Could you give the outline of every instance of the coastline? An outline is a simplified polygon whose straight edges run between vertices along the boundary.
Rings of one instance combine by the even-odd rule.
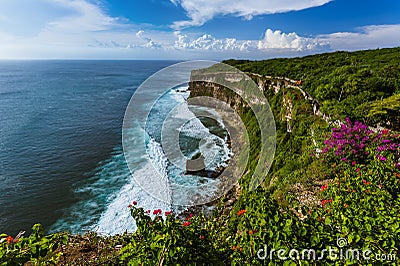
[[[191,206],[182,211],[178,216],[183,219],[191,214],[198,215],[204,214],[206,217],[210,217],[214,209],[221,203],[222,205],[219,214],[228,214],[242,191],[238,181],[243,175],[247,163],[247,159],[243,169],[239,169],[240,156],[243,151],[247,151],[248,145],[248,138],[246,129],[238,114],[226,103],[222,103],[214,98],[206,97],[206,103],[203,97],[197,97],[191,98],[191,94],[187,100],[188,104],[198,105],[199,104],[215,110],[222,119],[224,126],[228,132],[228,136],[226,143],[233,155],[227,160],[228,165],[223,170],[221,174],[222,176],[216,177],[222,179],[221,185],[218,190],[226,190],[225,193],[214,200],[202,205]]]

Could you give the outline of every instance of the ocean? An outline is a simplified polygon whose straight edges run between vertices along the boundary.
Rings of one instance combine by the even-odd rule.
[[[198,191],[183,195],[177,190],[165,191],[172,200],[166,201],[152,196],[137,182],[137,178],[150,178],[148,168],[155,167],[167,187],[170,182],[188,185],[203,182],[216,182],[206,178],[185,175],[182,170],[169,162],[163,151],[160,129],[169,111],[180,105],[172,119],[177,123],[183,118],[192,117],[180,130],[179,142],[183,153],[190,158],[200,151],[214,154],[211,164],[215,168],[222,165],[229,157],[230,152],[225,143],[227,134],[222,123],[205,118],[197,119],[185,104],[188,95],[186,82],[172,88],[167,88],[162,81],[155,85],[166,91],[156,102],[151,110],[145,129],[134,122],[128,130],[133,142],[138,136],[145,136],[146,156],[132,156],[127,163],[122,144],[122,128],[125,112],[130,99],[142,82],[158,71],[177,62],[168,61],[0,61],[0,231],[14,236],[21,230],[29,230],[34,223],[41,223],[48,232],[67,231],[80,234],[90,230],[105,234],[116,234],[135,230],[135,224],[126,206],[134,200],[144,209],[182,210],[173,202],[181,202],[181,198],[195,198]],[[149,90],[137,97],[151,98],[153,91]],[[213,191],[201,191],[206,194]]]

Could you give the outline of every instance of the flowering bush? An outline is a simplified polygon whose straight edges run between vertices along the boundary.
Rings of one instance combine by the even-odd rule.
[[[62,244],[66,244],[68,239],[66,234],[57,234],[48,236],[44,236],[42,227],[39,223],[33,226],[31,235],[28,237],[24,237],[22,233],[14,238],[11,236],[4,234],[0,234],[0,265],[23,265],[29,262],[33,265],[48,265],[50,264],[55,265],[62,254],[61,252],[56,252],[57,248]]]
[[[388,156],[392,157],[392,160],[396,167],[400,167],[400,135],[384,130],[376,133],[365,125],[358,121],[353,123],[348,117],[345,122],[338,128],[333,128],[331,135],[326,137],[322,151],[325,156],[337,162],[350,162],[353,166],[357,163],[362,164],[373,162],[374,156],[381,161],[386,161]]]
[[[387,253],[398,254],[398,247],[396,243],[400,243],[400,201],[399,194],[400,188],[399,167],[399,135],[385,130],[375,133],[359,122],[352,123],[348,118],[345,124],[338,128],[334,128],[331,135],[324,141],[323,153],[330,163],[334,162],[334,168],[332,172],[333,181],[321,187],[322,207],[312,214],[315,221],[309,220],[309,224],[322,223],[327,232],[333,234],[338,238],[346,238],[350,247],[362,249],[369,248],[375,253]]]
[[[137,229],[129,243],[121,249],[121,262],[131,265],[192,265],[197,264],[201,265],[208,261],[212,265],[219,265],[228,257],[227,248],[223,242],[219,237],[218,231],[224,228],[214,227],[216,220],[209,220],[202,216],[188,215],[183,221],[174,215],[172,211],[168,211],[163,214],[162,209],[157,209],[152,211],[153,217],[150,215],[151,211],[145,211],[134,204],[129,206],[132,215],[136,222]]]

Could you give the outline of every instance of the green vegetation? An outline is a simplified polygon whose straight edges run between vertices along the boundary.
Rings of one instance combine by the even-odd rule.
[[[386,116],[385,120],[374,119],[374,113],[371,107],[377,101],[400,93],[400,48],[374,50],[351,52],[338,52],[287,59],[274,59],[254,62],[246,60],[228,60],[223,62],[236,67],[245,72],[255,73],[272,76],[289,78],[303,81],[303,88],[307,91],[321,103],[323,112],[341,120],[347,117],[369,124],[380,122],[383,126],[390,127],[394,124],[392,119],[398,120],[398,116]],[[392,106],[399,113],[399,102]]]
[[[0,235],[0,265],[17,265],[23,259],[37,265],[51,264],[57,261],[71,265],[308,265],[398,265],[400,261],[399,245],[400,241],[400,140],[399,127],[400,48],[350,53],[341,52],[289,59],[276,59],[257,62],[228,60],[226,62],[248,72],[274,76],[283,76],[304,81],[303,88],[320,101],[323,113],[330,114],[344,122],[340,127],[336,128],[319,117],[313,115],[312,105],[296,89],[283,87],[276,93],[269,90],[264,91],[275,117],[277,137],[277,148],[274,162],[262,186],[251,192],[246,189],[257,163],[260,144],[260,131],[253,113],[247,108],[240,105],[238,111],[247,129],[250,143],[250,155],[246,173],[239,181],[242,190],[233,207],[227,211],[222,198],[210,219],[200,215],[188,215],[182,218],[171,212],[163,213],[159,210],[145,211],[134,202],[129,207],[138,229],[134,234],[110,237],[101,237],[91,234],[77,241],[66,241],[64,234],[27,238],[21,237],[17,244],[5,235]],[[291,133],[287,129],[285,100],[292,103],[290,126]],[[80,256],[70,256],[75,252],[85,253],[88,248],[96,258],[85,260]],[[364,124],[373,125],[378,123],[390,129],[372,131]],[[33,248],[37,245],[46,247],[42,253]],[[204,95],[213,96],[212,91],[205,88]],[[227,100],[237,100],[236,96],[230,93]]]
[[[61,244],[66,244],[68,239],[66,234],[62,233],[48,236],[44,236],[44,232],[42,227],[39,223],[33,226],[31,235],[28,237],[21,236],[14,238],[5,234],[0,235],[0,265],[23,265],[28,262],[32,265],[55,265],[59,260],[63,253],[58,248]]]

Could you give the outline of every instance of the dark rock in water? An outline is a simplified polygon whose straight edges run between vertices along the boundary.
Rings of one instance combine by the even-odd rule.
[[[203,171],[205,171],[205,169],[204,156],[200,153],[195,154],[190,160],[187,160],[186,165],[186,172],[187,174],[191,174]]]
[[[188,174],[202,177],[213,178],[217,178],[222,172],[223,171],[218,171],[202,169],[203,170],[193,171],[186,171],[186,174]]]
[[[204,156],[200,153],[198,153],[192,157],[192,159],[186,161],[186,174],[194,175],[204,177],[212,178],[216,178],[223,172],[224,168],[225,167],[218,167],[215,171],[213,170],[207,170],[205,169]]]

